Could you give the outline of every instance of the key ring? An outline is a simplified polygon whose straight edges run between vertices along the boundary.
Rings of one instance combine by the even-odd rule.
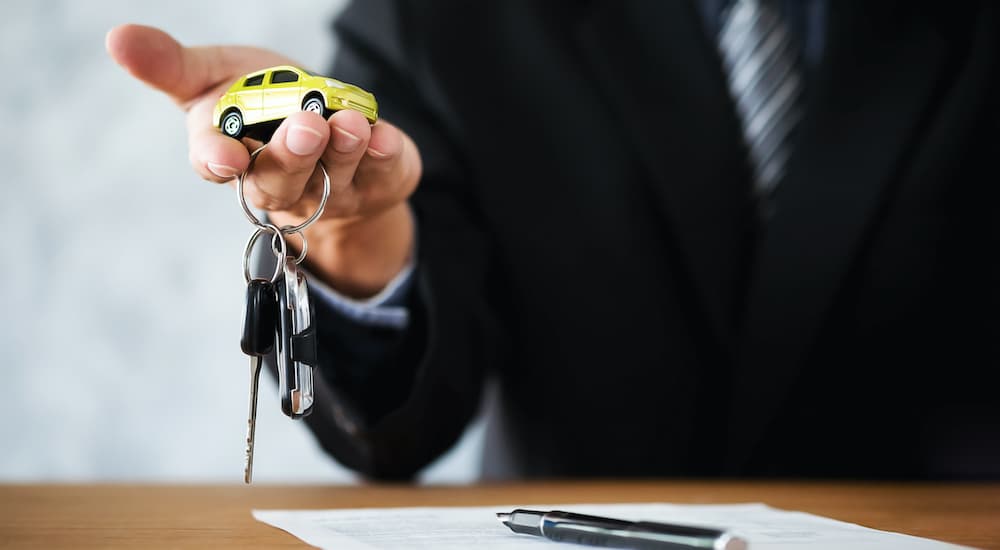
[[[246,282],[249,283],[252,279],[249,266],[249,260],[255,243],[262,234],[269,232],[273,234],[272,239],[272,250],[275,254],[276,258],[275,270],[269,282],[275,283],[282,273],[286,262],[287,252],[287,243],[281,230],[273,224],[268,224],[262,224],[249,239],[246,245],[243,258],[243,269]],[[280,247],[275,246],[275,238],[280,243]]]
[[[260,230],[267,229],[269,224],[262,223],[256,216],[248,205],[244,195],[244,181],[255,163],[256,157],[268,146],[265,144],[250,153],[250,161],[246,170],[237,177],[237,197],[247,219]],[[323,174],[324,182],[323,191],[319,206],[313,214],[298,226],[283,226],[280,231],[287,234],[299,233],[316,221],[323,212],[330,193],[330,178],[323,162],[319,159],[317,162]]]
[[[294,230],[293,226],[286,225],[280,228],[282,234],[287,235],[297,234],[302,242],[302,248],[299,255],[293,260],[296,265],[300,265],[307,255],[308,249],[308,243],[304,234],[301,230]],[[277,256],[279,252],[273,236],[272,239],[272,252]]]

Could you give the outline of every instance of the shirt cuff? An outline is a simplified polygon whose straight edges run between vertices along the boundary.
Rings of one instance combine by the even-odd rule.
[[[310,288],[318,299],[342,315],[355,322],[373,327],[403,330],[409,325],[409,309],[406,305],[412,285],[413,275],[415,268],[415,255],[411,255],[403,269],[389,282],[385,288],[373,297],[362,300],[353,299],[343,295],[319,279],[307,272]]]

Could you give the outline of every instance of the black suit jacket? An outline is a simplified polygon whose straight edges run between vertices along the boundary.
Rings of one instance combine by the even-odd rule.
[[[776,212],[764,226],[757,221],[741,137],[715,50],[692,2],[631,0],[470,2],[365,0],[351,5],[335,24],[341,44],[334,75],[376,92],[383,117],[406,130],[421,148],[426,173],[411,202],[419,220],[418,273],[411,328],[401,335],[352,325],[329,311],[319,312],[322,359],[319,402],[308,422],[325,448],[345,464],[374,477],[408,477],[452,445],[477,408],[485,375],[495,372],[501,392],[486,454],[487,472],[504,456],[510,474],[526,476],[718,475],[895,478],[1000,477],[1000,400],[992,379],[1000,358],[998,346],[1000,91],[1000,16],[994,1],[968,2],[953,10],[931,2],[831,1],[824,59],[810,76],[805,115],[787,177],[775,195]]]

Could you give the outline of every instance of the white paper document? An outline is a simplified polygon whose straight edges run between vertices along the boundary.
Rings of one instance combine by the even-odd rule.
[[[863,527],[801,512],[779,510],[763,504],[690,505],[685,504],[581,504],[577,505],[521,505],[477,507],[437,507],[327,510],[253,510],[256,519],[288,532],[312,546],[334,550],[499,550],[585,548],[581,546],[548,541],[544,538],[515,534],[496,519],[496,513],[521,508],[544,510],[562,510],[636,521],[643,520],[721,528],[733,531],[748,540],[751,550],[787,550],[791,549],[842,550],[864,549],[937,550],[963,548],[956,545]]]

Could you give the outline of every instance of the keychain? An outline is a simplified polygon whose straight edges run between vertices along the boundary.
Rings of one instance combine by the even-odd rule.
[[[241,350],[250,357],[250,385],[244,480],[249,485],[252,477],[257,401],[260,373],[264,357],[273,353],[276,360],[280,401],[283,414],[295,419],[310,415],[314,401],[313,370],[317,364],[315,317],[309,298],[306,276],[297,268],[309,251],[304,231],[322,215],[330,192],[330,178],[322,161],[317,162],[323,174],[323,193],[317,210],[299,225],[279,227],[259,220],[247,203],[244,194],[244,183],[266,143],[251,153],[247,169],[237,177],[237,197],[244,214],[256,230],[246,244],[243,259],[243,270],[247,286],[241,342]],[[360,111],[373,125],[378,119],[378,106],[374,95],[356,86],[294,67],[282,65],[250,73],[237,80],[219,99],[213,113],[213,124],[225,135],[238,139],[247,136],[267,140],[283,119],[299,110],[313,112],[325,117],[338,110],[349,109]],[[275,257],[275,270],[268,279],[251,277],[250,257],[257,240],[265,234],[271,234],[271,250]],[[287,236],[294,234],[301,238],[302,248],[298,257],[289,257]]]
[[[279,380],[279,396],[283,412],[291,418],[302,418],[311,412],[314,399],[313,382],[313,368],[317,365],[314,314],[308,296],[306,276],[297,269],[308,253],[308,245],[303,231],[323,213],[330,191],[330,178],[324,165],[319,162],[324,181],[320,203],[313,215],[297,226],[278,227],[273,224],[260,222],[247,203],[244,194],[245,179],[265,145],[253,151],[248,169],[237,179],[237,197],[246,217],[257,228],[248,241],[243,254],[243,269],[247,287],[241,343],[241,350],[250,357],[250,385],[244,480],[248,484],[252,479],[257,400],[261,365],[265,355],[275,353]],[[257,241],[264,234],[271,234],[271,250],[275,257],[275,268],[269,279],[255,278],[250,273],[250,257]],[[302,249],[297,257],[289,256],[286,235],[297,234],[302,241]]]

